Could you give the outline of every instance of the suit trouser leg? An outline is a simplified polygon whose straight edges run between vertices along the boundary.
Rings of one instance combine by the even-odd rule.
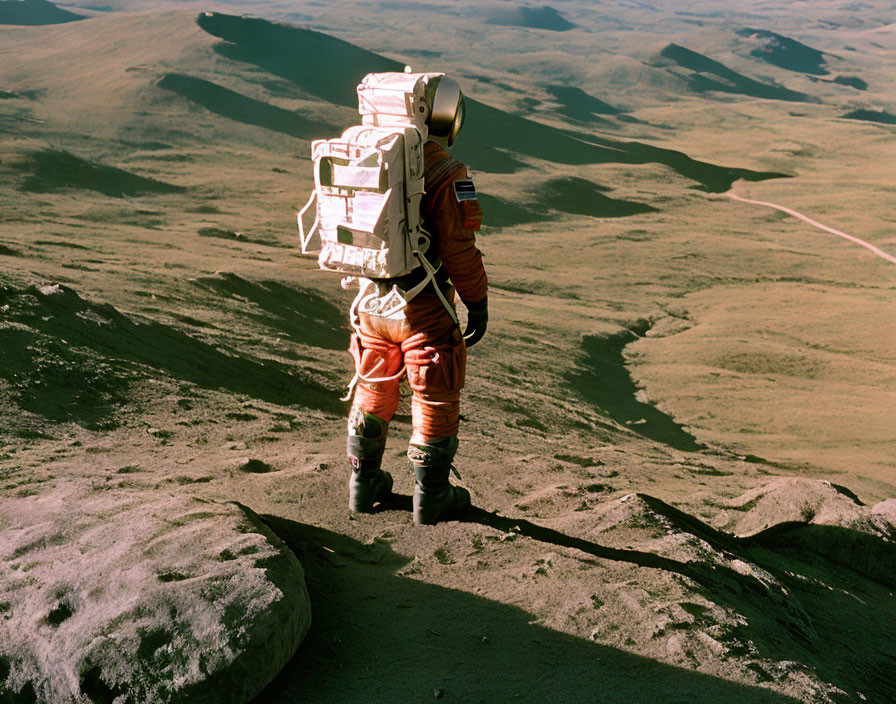
[[[408,452],[415,474],[414,518],[417,523],[433,523],[469,503],[469,494],[463,489],[452,487],[449,482],[451,463],[457,448],[460,392],[465,382],[466,349],[460,330],[445,310],[440,300],[434,295],[417,297],[406,309],[404,319],[389,319],[362,314],[360,331],[352,338],[353,351],[361,378],[358,385],[349,424],[348,451],[356,470],[352,478],[385,474],[380,468],[389,422],[397,409],[399,379],[384,379],[396,375],[404,362],[412,393],[412,413],[413,433]]]
[[[349,484],[349,509],[355,512],[370,512],[377,501],[382,501],[391,494],[392,476],[380,469],[387,439],[389,423],[398,405],[400,378],[376,382],[360,380],[348,421],[347,452],[352,468]],[[399,345],[363,330],[352,338],[352,355],[359,360],[358,372],[367,379],[389,378],[396,375],[401,368],[402,359]]]
[[[415,485],[413,500],[414,523],[429,525],[444,520],[470,504],[470,496],[468,490],[450,485],[449,478],[453,459],[458,447],[458,438],[460,393],[465,380],[466,347],[459,328],[451,320],[451,325],[445,323],[436,335],[409,337],[402,345],[409,383],[413,392],[412,404],[413,434],[409,445],[408,456],[414,469]]]

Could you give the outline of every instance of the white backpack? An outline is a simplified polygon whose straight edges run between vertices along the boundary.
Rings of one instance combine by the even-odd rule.
[[[427,138],[430,107],[425,99],[426,83],[443,73],[411,73],[407,68],[405,73],[368,74],[357,88],[362,125],[347,128],[339,138],[311,142],[315,190],[297,217],[302,253],[317,254],[320,269],[344,274],[343,287],[358,279],[360,288],[350,311],[350,323],[360,330],[359,312],[388,317],[400,315],[407,303],[431,282],[437,294],[456,325],[458,321],[454,307],[448,302],[434,278],[437,270],[425,256],[432,240],[422,228],[420,205],[424,189],[424,163],[423,146]],[[423,266],[425,275],[407,291],[395,284],[385,294],[370,279],[387,280],[405,276]],[[349,400],[358,380],[374,383],[394,380],[404,375],[404,367],[391,377],[369,378],[360,374],[360,350],[354,346],[356,373],[343,400]]]
[[[389,279],[403,276],[428,263],[423,257],[431,242],[421,226],[420,203],[423,192],[423,146],[428,134],[427,121],[430,109],[424,95],[427,82],[442,73],[380,73],[367,75],[357,89],[362,124],[348,128],[339,138],[312,141],[314,193],[297,217],[303,254],[317,254],[321,269],[361,278]]]

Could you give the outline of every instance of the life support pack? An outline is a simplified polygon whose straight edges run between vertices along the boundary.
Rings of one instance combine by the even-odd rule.
[[[361,124],[347,128],[339,138],[312,141],[311,148],[315,191],[297,216],[302,254],[317,254],[320,269],[343,274],[343,289],[357,281],[360,287],[350,312],[350,323],[360,331],[360,312],[389,317],[401,315],[406,304],[430,283],[456,325],[458,316],[437,283],[438,260],[426,258],[433,240],[422,227],[421,200],[424,193],[424,144],[427,138],[431,107],[426,99],[427,82],[445,75],[441,73],[411,73],[408,68],[404,73],[369,73],[357,88]],[[349,399],[358,380],[374,383],[394,380],[404,374],[404,368],[388,378],[369,378],[361,375],[356,358],[356,373],[343,400]],[[406,276],[423,268],[423,276]],[[396,281],[387,291],[382,290],[392,279]]]
[[[347,128],[339,138],[313,141],[311,147],[315,190],[297,218],[303,254],[317,254],[320,269],[362,278],[387,279],[402,277],[425,264],[423,258],[430,246],[430,238],[423,230],[420,210],[424,170],[423,146],[428,134],[427,121],[430,109],[425,97],[426,82],[445,74],[433,73],[369,73],[357,88],[362,125]]]

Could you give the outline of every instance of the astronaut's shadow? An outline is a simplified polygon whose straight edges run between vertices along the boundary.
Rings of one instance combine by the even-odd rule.
[[[748,538],[727,534],[654,497],[642,494],[638,498],[654,513],[661,515],[678,531],[712,548],[710,554],[721,555],[726,559],[699,559],[686,562],[643,550],[612,547],[537,524],[520,517],[509,517],[473,505],[450,519],[454,521],[478,524],[503,533],[567,549],[587,567],[595,558],[659,570],[691,584],[694,590],[720,607],[743,617],[743,625],[737,629],[737,639],[756,644],[760,657],[776,661],[809,663],[839,688],[864,692],[870,701],[892,701],[892,686],[895,660],[892,656],[896,623],[890,604],[896,583],[896,551],[892,542],[848,527],[797,522],[779,524]],[[723,692],[721,701],[759,701],[754,694],[735,693],[732,700]],[[398,495],[391,507],[411,510],[411,497]],[[757,566],[757,573],[734,570],[737,563]],[[580,643],[566,642],[570,653],[589,650]],[[509,639],[529,637],[527,631],[510,629]],[[679,701],[676,697],[653,699],[648,696],[633,701]],[[507,606],[494,603],[493,608],[502,614]],[[534,689],[525,694],[538,702]],[[615,698],[607,697],[601,701],[614,702]]]
[[[388,535],[365,543],[329,530],[269,515],[262,518],[298,557],[304,569],[312,610],[312,626],[294,658],[252,704],[311,702],[401,702],[434,699],[470,702],[604,702],[608,704],[643,701],[715,704],[720,701],[746,701],[768,704],[796,701],[778,694],[679,668],[553,630],[533,622],[533,615],[519,608],[465,591],[427,583],[416,558],[393,551]],[[508,520],[475,508],[465,513],[463,519]],[[410,497],[398,496],[398,504],[410,507]]]
[[[452,516],[449,520],[479,524],[507,534],[516,534],[556,546],[576,549],[599,558],[631,563],[640,566],[667,570],[689,577],[706,586],[710,572],[693,563],[682,562],[651,553],[629,549],[612,548],[539,525],[523,518],[503,516],[496,511],[490,511],[473,505]],[[378,513],[386,511],[412,511],[412,496],[394,493],[382,503],[375,505],[373,512]],[[735,540],[696,521],[713,535],[700,535],[724,549],[732,550]],[[712,583],[717,582],[716,570],[712,570]]]

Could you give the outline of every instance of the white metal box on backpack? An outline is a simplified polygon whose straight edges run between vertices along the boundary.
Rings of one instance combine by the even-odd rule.
[[[348,127],[339,138],[312,141],[314,192],[297,217],[303,254],[317,254],[320,269],[363,279],[387,280],[405,276],[422,265],[429,275],[409,292],[393,287],[394,295],[377,297],[378,313],[400,308],[426,285],[435,271],[425,256],[431,242],[422,225],[420,204],[424,189],[423,145],[428,135],[427,121],[430,115],[430,106],[426,99],[426,85],[443,73],[369,73],[357,88],[362,125]],[[374,305],[373,297],[360,295],[353,309]]]

